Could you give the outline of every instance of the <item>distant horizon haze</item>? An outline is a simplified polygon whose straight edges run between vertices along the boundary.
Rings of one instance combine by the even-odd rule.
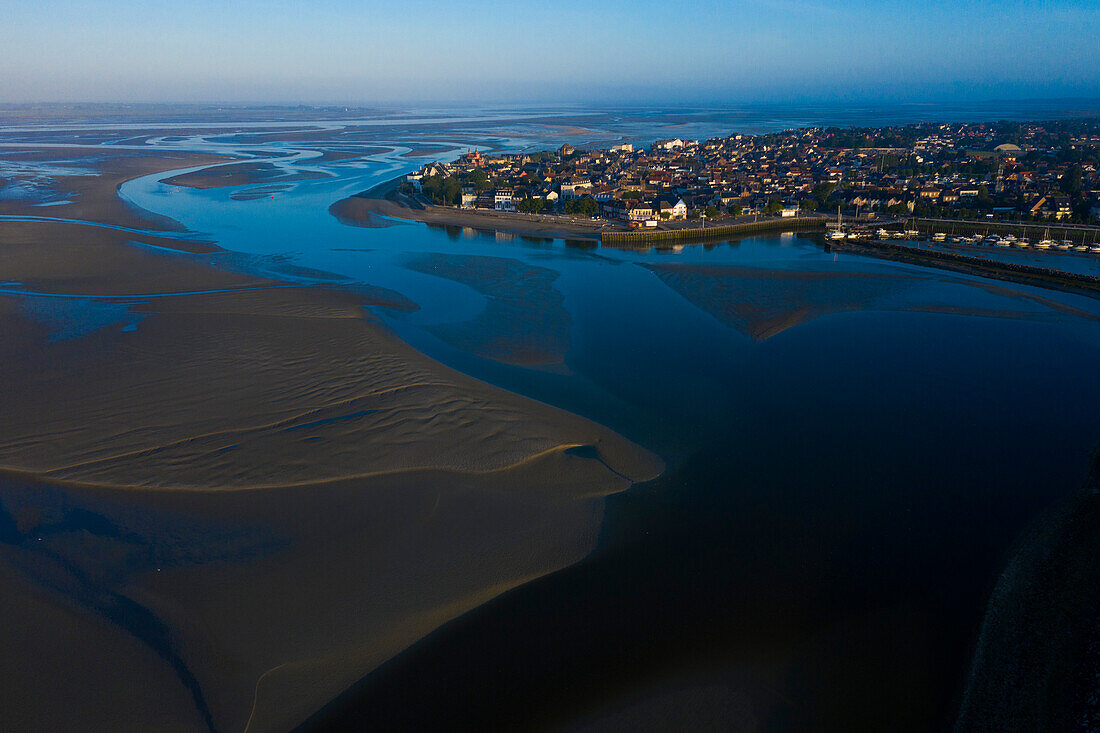
[[[1100,97],[1100,15],[1091,1],[1067,0],[954,3],[943,0],[886,0],[868,5],[833,1],[696,2],[687,9],[653,0],[494,4],[430,0],[350,5],[324,0],[312,3],[196,0],[183,4],[159,0],[45,0],[37,4],[0,0],[6,21],[0,29],[0,102],[401,104],[434,103],[708,104],[712,103],[933,102]]]

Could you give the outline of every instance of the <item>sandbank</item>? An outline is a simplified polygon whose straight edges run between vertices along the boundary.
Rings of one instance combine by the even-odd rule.
[[[292,173],[288,173],[281,168],[269,162],[246,162],[202,169],[162,179],[161,183],[200,189],[208,189],[251,184],[272,183],[285,183],[325,178],[327,174],[317,171],[305,170]]]
[[[394,338],[366,307],[378,299],[363,289],[304,287],[209,265],[220,255],[212,245],[61,222],[2,222],[0,264],[9,294],[0,293],[0,415],[0,576],[9,581],[0,609],[13,622],[0,631],[0,656],[8,659],[2,700],[7,720],[32,720],[43,714],[43,689],[66,689],[65,704],[46,716],[62,725],[120,729],[288,730],[370,670],[444,623],[510,588],[574,563],[592,550],[599,532],[604,497],[659,474],[661,460],[601,425],[453,372]],[[100,161],[104,176],[89,178],[75,213],[100,222],[173,226],[111,200],[124,177],[195,164],[192,157],[123,156]],[[72,664],[59,664],[54,640],[80,638]],[[116,692],[145,685],[136,698]],[[43,213],[12,206],[7,213]],[[117,671],[104,686],[104,667]]]

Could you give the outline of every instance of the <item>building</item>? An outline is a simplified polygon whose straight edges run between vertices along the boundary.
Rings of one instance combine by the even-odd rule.
[[[513,193],[512,189],[503,188],[494,190],[493,195],[493,208],[499,211],[514,211],[513,197]]]
[[[688,211],[687,206],[682,198],[662,197],[656,201],[657,208],[661,214],[667,213],[670,219],[686,219]]]
[[[639,201],[627,203],[625,209],[626,217],[631,221],[643,221],[653,218],[654,214],[654,209],[652,204]]]

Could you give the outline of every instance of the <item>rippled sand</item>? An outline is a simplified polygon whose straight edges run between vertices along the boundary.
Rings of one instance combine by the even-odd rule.
[[[1,699],[7,720],[33,720],[54,728],[287,730],[368,671],[447,621],[515,585],[578,561],[594,547],[606,496],[661,472],[659,459],[605,428],[560,410],[491,387],[439,365],[397,340],[363,308],[373,297],[360,290],[301,287],[211,267],[220,255],[213,246],[70,223],[0,223],[0,266],[9,294],[0,294],[0,415],[0,577],[5,579],[0,653],[9,675]],[[112,196],[118,179],[103,175],[76,212],[88,220],[147,228],[155,222],[124,206],[92,207],[89,202]],[[88,302],[113,303],[125,317],[95,320],[61,338],[50,319],[78,319]],[[131,173],[178,167],[182,161],[149,158],[127,162]],[[73,639],[73,661],[64,665],[56,644]],[[66,705],[56,705],[57,688],[66,689]]]

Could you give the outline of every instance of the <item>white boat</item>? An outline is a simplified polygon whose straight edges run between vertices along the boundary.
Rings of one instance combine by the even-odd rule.
[[[1096,253],[1100,253],[1100,245],[1094,245],[1089,248],[1089,252]]]
[[[1043,239],[1045,240],[1041,240],[1035,244],[1035,247],[1039,249],[1050,249],[1055,243],[1051,240]]]
[[[920,233],[916,230],[904,230],[903,234],[905,238],[913,239],[918,237]]]
[[[1054,248],[1062,251],[1066,251],[1072,249],[1072,242],[1066,241],[1062,242],[1054,245]]]
[[[876,236],[881,239],[885,239],[889,237],[890,233],[886,230],[881,228],[876,231]]]
[[[1007,241],[1011,242],[1015,242],[1018,238],[1014,235],[1010,234],[1006,236],[1003,238]]]
[[[937,232],[931,236],[932,241],[938,242],[942,242],[946,240],[947,236],[945,233]]]
[[[968,243],[969,239],[963,236],[954,236],[950,238],[952,242],[957,244]]]
[[[993,246],[1002,247],[1006,248],[1011,246],[1011,243],[1007,241],[999,239],[992,242]]]
[[[1080,252],[1084,252],[1089,251],[1089,247],[1088,246],[1081,244],[1083,245],[1078,245],[1074,247],[1073,248],[1074,251]]]
[[[841,240],[846,238],[846,235],[842,227],[842,218],[841,209],[838,205],[838,212],[836,228],[828,231],[825,237],[830,240]]]

